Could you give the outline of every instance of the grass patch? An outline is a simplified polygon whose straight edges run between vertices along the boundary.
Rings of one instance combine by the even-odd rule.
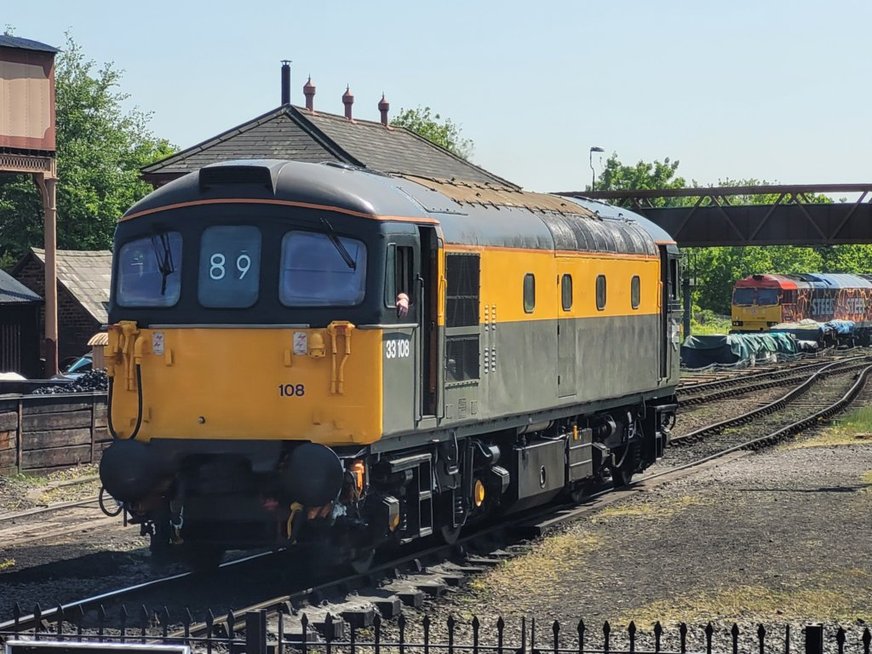
[[[15,566],[15,559],[0,559],[0,572],[3,572],[9,570]]]
[[[764,622],[807,620],[824,622],[832,620],[847,622],[872,615],[868,593],[864,593],[856,586],[868,586],[869,574],[863,571],[841,571],[838,582],[828,576],[808,581],[801,588],[775,589],[754,585],[702,590],[684,594],[680,597],[658,600],[622,617],[622,621],[635,620],[637,624],[648,624],[657,621],[672,623],[713,621],[741,617],[748,620]],[[850,584],[849,577],[856,583]]]
[[[872,406],[864,406],[853,410],[848,413],[835,425],[810,439],[789,444],[786,449],[796,449],[816,447],[830,447],[834,446],[872,444]]]
[[[703,504],[703,500],[696,496],[684,496],[667,501],[631,503],[608,507],[597,513],[591,521],[596,522],[601,519],[622,518],[663,518],[668,517],[688,507]]]
[[[566,532],[545,538],[537,542],[529,553],[507,560],[503,564],[472,580],[469,585],[472,590],[481,593],[488,594],[493,590],[516,587],[537,587],[544,583],[556,583],[565,572],[568,559],[578,560],[601,546],[601,539],[595,534]]]

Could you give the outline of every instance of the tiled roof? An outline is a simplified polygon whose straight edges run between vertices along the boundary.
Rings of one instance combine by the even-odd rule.
[[[387,127],[378,122],[356,120],[350,121],[341,116],[312,112],[288,105],[281,107],[163,160],[142,169],[143,177],[150,181],[166,181],[219,161],[235,159],[284,159],[307,162],[339,161],[374,170],[384,172],[492,183],[514,187],[512,183],[458,157],[403,128]]]
[[[0,271],[0,305],[34,303],[38,303],[42,302],[42,298],[7,273]]]
[[[0,47],[14,48],[21,49],[47,52],[52,53],[58,53],[58,49],[46,44],[32,40],[13,36],[5,34],[0,34]]]
[[[341,116],[301,111],[304,116],[355,159],[361,162],[365,167],[384,172],[448,179],[456,179],[477,182],[487,182],[514,187],[515,185],[457,156],[404,128],[386,127],[379,122],[363,121],[350,121]]]
[[[85,309],[101,324],[106,323],[108,318],[108,307],[111,276],[111,264],[112,254],[110,250],[88,251],[58,250],[56,255],[58,281],[71,292]],[[33,253],[44,263],[46,254],[43,249],[32,248]]]
[[[235,159],[286,159],[316,163],[327,161],[345,161],[338,152],[332,152],[326,144],[320,143],[302,128],[284,108],[280,108],[167,158],[141,170],[146,178],[152,175],[179,175],[188,173],[219,161]]]

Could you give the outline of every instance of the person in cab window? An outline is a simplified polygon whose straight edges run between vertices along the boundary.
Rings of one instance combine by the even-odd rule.
[[[411,303],[408,295],[404,292],[400,292],[397,296],[396,300],[397,314],[398,318],[405,318],[409,315],[411,308]]]

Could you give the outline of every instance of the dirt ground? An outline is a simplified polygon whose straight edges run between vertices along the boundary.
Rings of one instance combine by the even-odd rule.
[[[626,499],[535,543],[532,551],[474,579],[467,587],[436,607],[438,622],[450,614],[467,622],[473,616],[502,616],[516,623],[522,616],[538,618],[542,640],[551,643],[550,621],[560,620],[565,638],[573,637],[579,618],[593,629],[592,639],[600,641],[602,622],[609,620],[613,629],[624,630],[630,621],[650,633],[655,620],[674,629],[681,621],[700,629],[711,620],[723,639],[733,622],[737,622],[749,643],[760,622],[782,637],[785,624],[798,628],[811,623],[841,624],[858,645],[862,628],[872,620],[872,434],[832,428],[762,453],[747,456]]]

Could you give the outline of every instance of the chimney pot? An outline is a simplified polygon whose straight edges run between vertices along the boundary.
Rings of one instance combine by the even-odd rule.
[[[381,116],[381,122],[384,126],[388,126],[388,114],[390,106],[383,93],[381,100],[378,104],[378,108],[380,112]]]
[[[286,105],[290,104],[290,60],[282,60],[281,77],[281,104]]]
[[[351,94],[349,85],[346,90],[342,97],[342,101],[345,107],[345,116],[347,120],[352,120],[352,107],[354,100],[354,96]]]
[[[306,109],[310,111],[314,111],[314,98],[316,90],[315,86],[311,81],[311,77],[310,75],[307,81],[303,88],[303,92],[306,100]]]

